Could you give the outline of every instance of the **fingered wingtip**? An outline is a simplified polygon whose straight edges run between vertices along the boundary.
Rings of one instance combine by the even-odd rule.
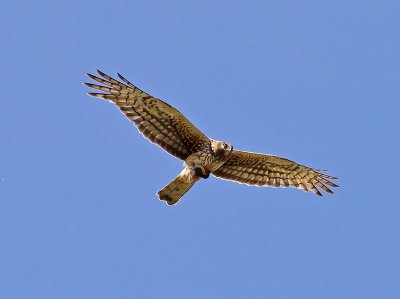
[[[132,88],[136,89],[134,90],[138,89],[137,87],[130,82],[124,77],[119,73],[117,72],[118,77],[126,84]]]
[[[109,95],[102,93],[92,93],[89,92],[86,94],[92,97],[99,98],[106,100],[110,100],[106,97]]]
[[[88,92],[87,95],[94,97],[96,97],[95,93],[92,93]]]
[[[106,74],[98,69],[96,69],[97,73],[101,76],[104,77],[104,75],[108,76]]]
[[[86,73],[87,76],[92,79],[95,78],[97,77],[89,73]]]
[[[118,77],[122,80],[125,81],[126,80],[121,74],[117,72]]]

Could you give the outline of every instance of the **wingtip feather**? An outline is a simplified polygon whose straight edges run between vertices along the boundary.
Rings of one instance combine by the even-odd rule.
[[[100,93],[92,93],[88,92],[87,95],[97,98],[100,98],[106,100],[112,100],[109,98],[106,97],[112,97],[112,95]]]
[[[87,76],[92,79],[95,80],[95,78],[98,78],[96,76],[89,73],[86,73]]]
[[[94,97],[98,97],[99,94],[97,93],[92,93],[88,92],[87,95]]]
[[[98,69],[96,69],[97,73],[104,78],[108,80],[112,79],[111,78],[111,77],[107,75],[103,72]]]
[[[137,89],[138,89],[138,88],[124,77],[119,73],[117,72],[118,77],[126,84],[132,88]]]

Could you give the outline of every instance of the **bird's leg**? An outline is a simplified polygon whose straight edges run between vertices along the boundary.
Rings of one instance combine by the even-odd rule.
[[[206,179],[209,177],[210,173],[210,171],[209,171],[202,166],[198,167],[195,167],[194,170],[194,175]]]

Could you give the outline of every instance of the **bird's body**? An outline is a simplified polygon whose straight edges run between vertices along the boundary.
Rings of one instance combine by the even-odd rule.
[[[229,158],[233,150],[233,147],[227,143],[222,141],[211,140],[210,146],[207,146],[203,149],[188,156],[188,158],[184,160],[185,169],[169,184],[157,193],[160,199],[165,201],[170,205],[177,203],[182,196],[201,178],[208,178],[210,173],[212,173],[222,166]],[[227,149],[223,149],[225,145]]]
[[[227,142],[210,139],[199,130],[177,110],[168,104],[146,93],[139,89],[119,74],[118,75],[124,83],[118,81],[99,71],[98,72],[104,79],[88,74],[90,78],[107,86],[83,83],[87,86],[107,93],[89,93],[89,95],[113,102],[128,119],[134,123],[143,136],[159,146],[172,155],[184,161],[185,169],[169,184],[157,193],[160,199],[171,205],[177,203],[182,196],[201,178],[207,178],[211,174],[217,177],[250,185],[281,187],[296,187],[305,191],[312,190],[316,195],[323,196],[315,186],[329,193],[334,193],[326,186],[339,187],[327,179],[337,179],[323,174],[314,169],[307,167],[286,159],[271,155],[253,153],[233,150],[233,146]]]

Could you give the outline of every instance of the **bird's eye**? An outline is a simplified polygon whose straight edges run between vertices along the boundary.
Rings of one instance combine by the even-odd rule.
[[[224,149],[227,149],[228,147],[228,146],[225,142],[223,145]]]

